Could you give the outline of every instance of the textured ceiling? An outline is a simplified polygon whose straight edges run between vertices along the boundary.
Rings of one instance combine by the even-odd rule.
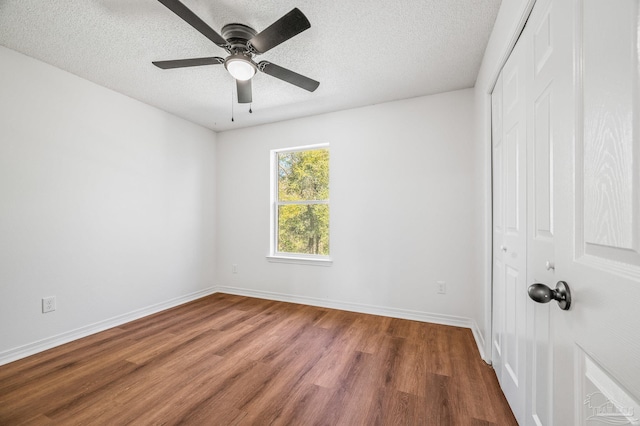
[[[222,65],[166,70],[152,66],[151,61],[208,56],[226,56],[226,52],[215,45],[156,0],[0,0],[0,44],[40,60],[131,97],[217,131],[254,125],[360,106],[473,87],[501,0],[361,0],[339,1],[288,0],[268,1],[244,0],[182,0],[186,5],[219,33],[226,23],[243,23],[260,31],[297,6],[311,22],[311,28],[256,58],[269,61],[319,81],[319,87],[313,94],[259,72],[253,79],[253,114],[248,113],[248,105],[234,103],[235,123],[230,120],[235,83]]]

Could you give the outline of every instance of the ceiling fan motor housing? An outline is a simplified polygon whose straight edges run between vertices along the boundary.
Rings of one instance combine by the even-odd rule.
[[[229,44],[231,48],[231,53],[242,51],[248,51],[247,42],[255,36],[258,33],[252,28],[242,24],[232,23],[224,26],[221,31],[222,32],[222,36]]]

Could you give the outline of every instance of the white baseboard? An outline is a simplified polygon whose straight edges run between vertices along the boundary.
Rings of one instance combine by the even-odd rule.
[[[485,340],[483,334],[482,334],[476,321],[472,319],[472,324],[471,329],[479,351],[481,357],[487,364],[491,364],[490,360],[484,355],[486,354],[485,349]]]
[[[216,286],[216,292],[280,301],[289,302],[354,312],[427,322],[460,327],[473,329],[473,323],[476,323],[472,319],[464,317],[393,308],[357,303],[347,302],[303,296],[298,296],[281,293],[255,290],[224,286]]]
[[[75,340],[109,329],[164,310],[198,299],[217,292],[214,286],[206,289],[172,299],[124,314],[53,336],[31,343],[15,348],[0,353],[0,366]]]
[[[419,321],[466,328],[471,330],[482,358],[486,361],[484,347],[484,339],[475,320],[465,317],[394,308],[373,305],[294,295],[224,286],[216,286],[146,307],[54,336],[50,337],[0,353],[0,366],[46,350],[126,323],[218,292],[250,297],[295,303],[368,314]]]

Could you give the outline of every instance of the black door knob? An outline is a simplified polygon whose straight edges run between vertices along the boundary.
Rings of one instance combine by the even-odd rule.
[[[529,297],[533,300],[539,303],[547,303],[552,300],[556,300],[562,310],[568,310],[571,305],[571,295],[569,287],[565,281],[559,281],[556,286],[556,289],[551,289],[544,284],[537,283],[529,286],[528,291]]]

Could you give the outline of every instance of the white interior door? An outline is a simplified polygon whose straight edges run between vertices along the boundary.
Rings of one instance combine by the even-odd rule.
[[[526,323],[524,315],[527,301],[526,290],[526,111],[526,88],[525,84],[526,62],[526,46],[517,45],[505,65],[492,96],[493,108],[493,135],[494,223],[493,236],[494,240],[493,319],[492,346],[493,364],[504,393],[517,419],[521,422],[524,418],[525,397],[526,353]]]
[[[554,419],[556,425],[591,424],[640,424],[640,127],[639,0],[553,0],[555,22],[551,26],[555,52],[558,57],[552,100],[553,114],[552,126],[555,183],[556,253],[555,280],[564,280],[569,284],[573,298],[571,310],[562,312],[552,301],[551,314],[554,354]]]

